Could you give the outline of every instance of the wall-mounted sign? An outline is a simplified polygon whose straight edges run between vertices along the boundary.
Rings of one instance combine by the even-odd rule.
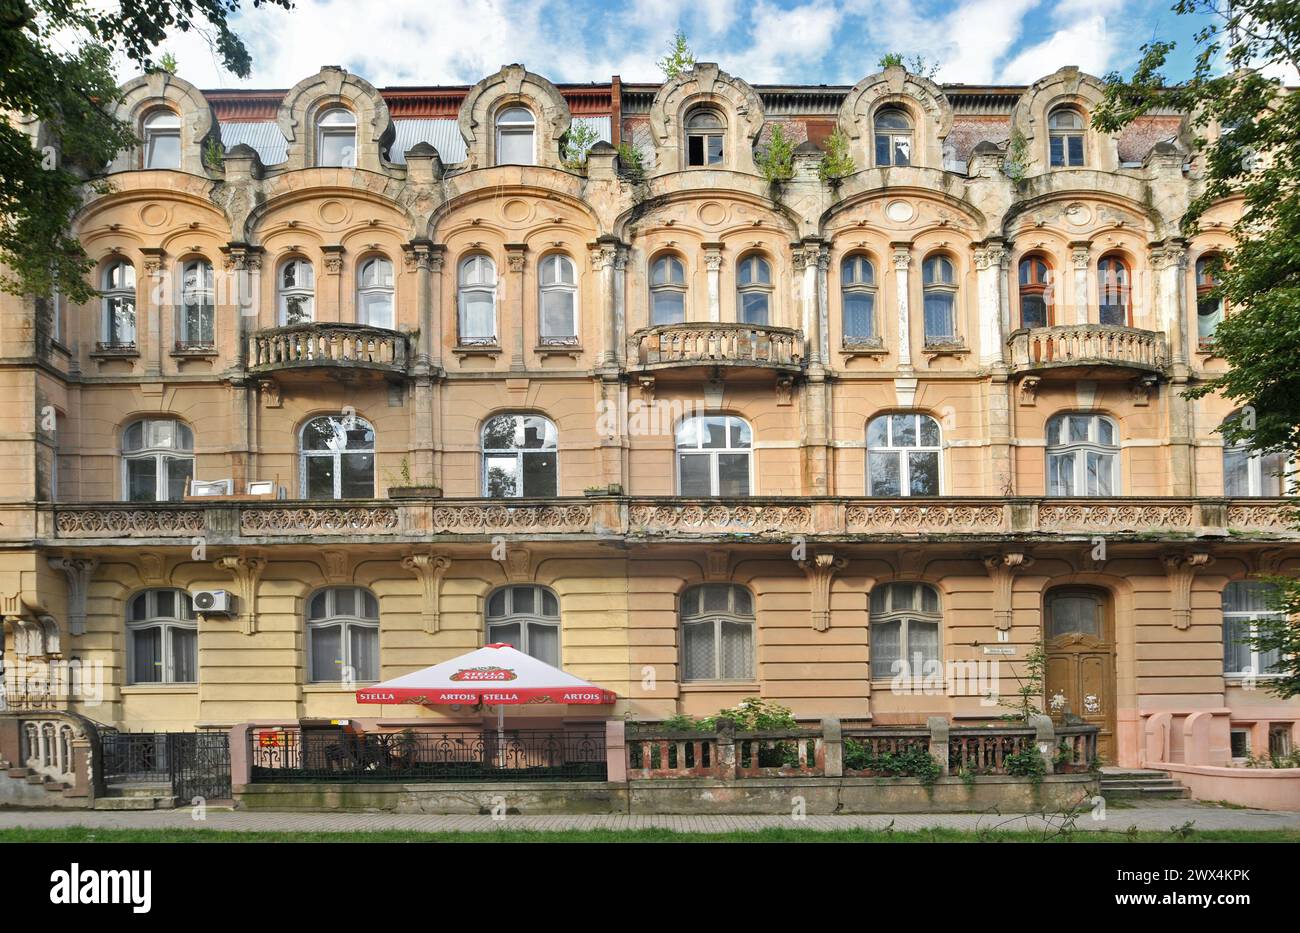
[[[983,651],[984,655],[1014,656],[1016,652],[1015,646],[984,645]]]

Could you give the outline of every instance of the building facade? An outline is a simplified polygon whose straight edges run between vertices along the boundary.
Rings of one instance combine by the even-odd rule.
[[[702,715],[757,695],[791,707],[797,716],[886,724],[997,719],[1027,678],[1035,644],[1045,651],[1045,703],[1100,726],[1103,757],[1129,766],[1147,759],[1152,739],[1218,764],[1300,741],[1300,708],[1264,690],[1268,664],[1239,639],[1269,607],[1262,575],[1295,572],[1300,553],[1273,461],[1224,444],[1217,430],[1233,406],[1180,393],[1224,369],[1209,340],[1226,310],[1208,294],[1239,205],[1219,204],[1190,239],[1178,222],[1202,183],[1185,118],[1158,111],[1113,136],[1089,128],[1101,82],[1069,67],[1026,87],[943,86],[893,67],[848,87],[756,87],[705,62],[663,85],[557,85],[514,64],[468,88],[379,88],[329,67],[285,92],[201,91],[163,71],[126,84],[120,111],[142,140],[111,167],[111,192],[89,195],[73,226],[94,261],[98,303],[0,296],[0,357],[6,393],[0,545],[8,704],[59,705],[124,730],[184,730],[347,716],[384,724],[480,721],[482,710],[359,707],[355,688],[504,641],[618,693],[601,717]],[[776,126],[795,144],[792,177],[769,183],[763,156]],[[833,178],[819,172],[832,134],[846,138],[855,170]],[[579,132],[598,137],[583,163],[569,156]]]

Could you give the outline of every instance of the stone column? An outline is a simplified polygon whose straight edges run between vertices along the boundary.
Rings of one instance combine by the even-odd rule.
[[[897,295],[896,310],[896,318],[899,346],[898,351],[899,371],[912,372],[909,282],[910,253],[911,244],[906,242],[891,242],[893,264],[895,272],[895,286]]]
[[[1029,716],[1029,723],[1035,730],[1035,741],[1036,747],[1044,762],[1045,768],[1045,773],[1049,775],[1054,773],[1054,758],[1056,749],[1055,728],[1050,717],[1041,714]]]
[[[927,724],[930,734],[928,750],[930,755],[940,765],[940,775],[949,775],[949,723],[946,718],[938,716],[932,716],[927,718]]]
[[[226,274],[233,278],[233,308],[236,318],[237,358],[231,373],[231,420],[232,424],[231,467],[237,491],[248,478],[255,478],[256,462],[255,426],[251,408],[255,395],[246,374],[248,366],[255,364],[249,354],[250,341],[260,324],[262,293],[262,248],[239,242],[231,242],[224,249]]]
[[[840,720],[836,718],[823,718],[822,725],[824,760],[824,777],[841,777],[843,773],[843,756],[842,729]]]
[[[599,356],[599,365],[603,367],[616,366],[618,360],[619,318],[618,271],[618,262],[621,244],[615,237],[604,236],[589,245],[592,271],[596,277],[597,307],[600,313],[601,350]]]
[[[1069,244],[1071,249],[1071,259],[1074,275],[1074,301],[1075,317],[1074,324],[1087,324],[1089,320],[1089,277],[1091,241],[1074,241]]]
[[[342,305],[347,277],[342,275],[344,247],[338,244],[321,246],[325,276],[317,278],[317,296],[316,321],[342,322],[343,318]]]
[[[1005,338],[1002,326],[1002,270],[1006,251],[1005,242],[998,238],[990,238],[982,244],[975,244],[974,258],[977,271],[977,289],[980,345],[979,358],[982,367],[1005,360]]]
[[[718,242],[701,244],[705,251],[705,261],[707,273],[708,320],[712,322],[721,322],[720,273],[724,244]]]
[[[163,309],[173,307],[172,289],[168,288],[169,277],[165,276],[163,270],[165,251],[160,248],[142,247],[144,280],[144,321],[137,320],[137,341],[145,346],[138,346],[144,357],[146,381],[161,378],[163,351],[163,329],[161,319]],[[140,342],[141,334],[145,339]]]
[[[605,738],[607,765],[607,780],[611,782],[625,782],[627,778],[627,765],[626,732],[625,722],[621,719],[606,720],[606,734]]]
[[[1192,417],[1192,403],[1182,395],[1189,376],[1186,333],[1188,325],[1185,311],[1184,286],[1186,267],[1186,240],[1171,238],[1163,243],[1153,244],[1149,256],[1149,263],[1154,275],[1154,301],[1155,329],[1164,333],[1169,343],[1171,381],[1165,396],[1167,400],[1170,455],[1171,495],[1191,496],[1195,487]]]
[[[434,332],[432,268],[436,259],[441,268],[441,250],[436,253],[431,240],[419,238],[404,246],[405,265],[416,279],[418,335],[411,364],[412,380],[410,391],[409,428],[412,483],[419,485],[438,482],[434,471],[433,353],[436,342]]]
[[[429,344],[431,376],[429,382],[429,467],[431,480],[442,485],[440,442],[442,437],[441,408],[439,401],[439,385],[443,372],[444,332],[445,328],[443,302],[445,258],[446,247],[435,243],[430,250],[429,274]],[[455,314],[455,303],[447,313]]]
[[[506,244],[507,263],[510,274],[503,306],[508,309],[512,334],[510,366],[511,371],[521,371],[525,369],[525,337],[524,304],[523,299],[527,244]]]

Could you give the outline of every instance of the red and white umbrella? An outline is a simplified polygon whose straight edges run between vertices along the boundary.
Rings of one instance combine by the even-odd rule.
[[[356,691],[357,702],[364,704],[383,704],[404,703],[427,705],[483,704],[490,705],[573,704],[599,705],[615,703],[615,694],[521,652],[507,644],[491,644],[460,657]]]

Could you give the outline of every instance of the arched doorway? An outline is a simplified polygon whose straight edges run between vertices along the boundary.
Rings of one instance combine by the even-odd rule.
[[[1113,605],[1108,592],[1100,588],[1071,586],[1049,589],[1044,603],[1045,689],[1048,711],[1056,723],[1064,722],[1067,713],[1099,727],[1098,755],[1105,762],[1115,762],[1115,651]]]

